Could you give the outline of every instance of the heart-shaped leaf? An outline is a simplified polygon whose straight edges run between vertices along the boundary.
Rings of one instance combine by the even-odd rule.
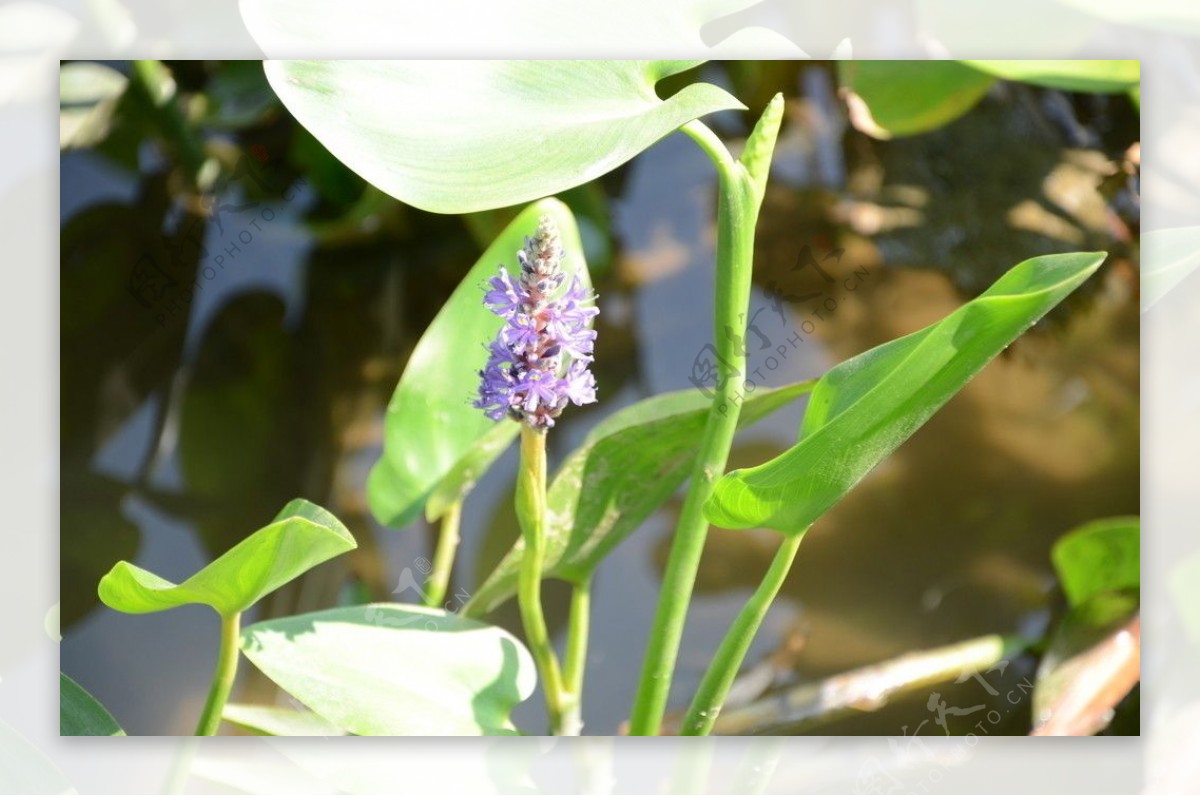
[[[103,705],[68,676],[60,672],[60,736],[122,736],[126,734]]]
[[[397,604],[378,604],[343,608],[258,623],[242,631],[242,649],[248,658],[287,692],[330,723],[358,735],[498,735],[517,734],[508,714],[534,691],[537,675],[529,652],[507,631],[440,610]]]
[[[463,213],[518,204],[559,193],[611,171],[689,121],[716,111],[745,107],[721,88],[705,83],[690,84],[665,101],[655,96],[656,81],[698,65],[698,61],[578,61],[446,60],[354,61],[266,61],[267,80],[300,123],[351,169],[378,188],[404,202],[432,212]]]
[[[558,200],[548,199],[533,203],[516,217],[477,261],[426,330],[411,355],[386,411],[384,455],[370,473],[367,488],[371,510],[381,523],[399,528],[414,518],[432,491],[437,488],[437,499],[428,512],[433,520],[453,501],[460,499],[517,434],[519,425],[508,421],[496,423],[471,405],[487,358],[486,345],[494,339],[503,321],[483,306],[484,286],[502,263],[515,273],[517,252],[523,247],[525,237],[533,235],[543,214],[551,217],[559,229],[565,253],[563,269],[591,285],[577,226],[570,209]]]
[[[1068,91],[1104,93],[1116,93],[1125,92],[1137,87],[1140,81],[1140,63],[1135,60],[1065,60],[967,60],[962,63],[999,78]]]
[[[1075,253],[1037,257],[1014,266],[983,294],[927,328],[879,346],[834,367],[817,382],[801,425],[798,444],[773,460],[753,468],[733,471],[720,479],[704,508],[710,522],[725,528],[771,527],[789,534],[800,533],[837,502],[875,466],[894,451],[992,359],[1099,268],[1105,253]]]
[[[657,395],[621,410],[597,425],[558,470],[548,489],[548,522],[544,573],[548,576],[578,582],[588,577],[602,560],[678,489],[691,470],[696,453],[696,441],[702,436],[710,403],[709,397],[695,389]],[[484,615],[515,593],[524,545],[519,541],[473,596],[464,610],[469,615]],[[738,427],[748,426],[812,389],[812,381],[777,389],[760,388],[745,396]]]
[[[206,604],[222,615],[231,615],[245,610],[267,594],[322,562],[355,548],[356,544],[348,530],[328,511],[303,499],[297,499],[288,503],[271,524],[257,531],[179,585],[175,584],[125,561],[118,562],[99,584],[99,598],[111,608],[128,613],[146,613],[164,610],[187,604]]]
[[[1120,517],[1093,521],[1071,531],[1059,539],[1052,549],[1051,556],[1062,588],[1072,606],[1080,605],[1099,592],[1137,589],[1140,585],[1140,521],[1138,517]]]
[[[224,720],[258,735],[275,736],[312,736],[321,737],[344,736],[345,732],[316,714],[311,712],[271,706],[230,703],[225,706],[222,716]]]
[[[870,61],[842,61],[838,62],[839,80],[850,92],[851,120],[858,129],[874,137],[883,139],[917,134],[938,128],[962,116],[980,100],[995,81],[994,77],[957,61],[940,60],[928,61]]]

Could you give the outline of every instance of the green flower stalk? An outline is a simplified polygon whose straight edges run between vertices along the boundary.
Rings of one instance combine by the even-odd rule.
[[[568,284],[562,265],[564,255],[558,231],[549,216],[542,217],[535,235],[517,255],[521,271],[514,281],[503,267],[493,280],[483,302],[506,322],[489,348],[489,361],[480,374],[479,396],[475,405],[496,421],[508,418],[521,422],[521,460],[516,493],[516,506],[524,543],[518,586],[518,600],[527,640],[538,667],[550,717],[551,731],[557,735],[578,735],[580,730],[579,700],[587,622],[586,592],[576,597],[582,609],[572,612],[568,680],[564,680],[563,670],[551,645],[542,610],[540,589],[543,572],[546,542],[546,432],[569,403],[580,405],[596,401],[596,384],[589,369],[596,335],[589,325],[597,312],[592,291],[576,277]]]

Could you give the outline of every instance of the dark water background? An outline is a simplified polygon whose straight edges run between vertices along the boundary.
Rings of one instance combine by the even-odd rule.
[[[275,101],[256,63],[170,63],[188,105],[192,131],[224,164],[215,206],[189,198],[179,165],[184,147],[127,96],[104,143],[62,154],[61,417],[62,668],[105,703],[131,734],[189,734],[203,702],[215,654],[217,618],[200,606],[135,618],[97,605],[96,582],[122,557],[170,579],[182,579],[272,518],[285,501],[300,495],[333,509],[360,541],[358,552],[321,566],[258,605],[251,620],[366,600],[413,599],[398,586],[432,554],[430,528],[384,529],[370,518],[363,491],[367,472],[380,453],[383,410],[412,346],[509,210],[464,219],[425,214],[380,195],[330,157]],[[1112,254],[1097,276],[986,370],[810,531],[785,589],[755,643],[747,665],[773,659],[779,687],[986,633],[1041,633],[1061,608],[1047,554],[1054,539],[1084,520],[1139,511],[1137,203],[1128,183],[1111,175],[1139,134],[1136,112],[1126,97],[1086,97],[1001,83],[966,117],[928,135],[876,142],[847,126],[829,63],[710,64],[702,77],[728,86],[757,113],[776,89],[790,101],[759,229],[749,358],[759,384],[780,385],[817,376],[833,363],[940,318],[1023,258],[1049,252],[1105,249]],[[689,388],[693,362],[711,336],[715,196],[712,166],[690,141],[677,133],[602,180],[565,196],[580,217],[602,309],[596,354],[601,403],[566,414],[551,441],[552,468],[604,415],[658,392]],[[609,734],[628,716],[679,498],[659,510],[601,566],[595,581],[584,715],[588,733]],[[681,652],[672,706],[684,707],[723,632],[767,566],[778,539],[768,531],[711,532]],[[467,500],[452,592],[469,593],[518,534],[510,504],[516,453],[509,450]],[[1032,670],[1034,659],[1022,655],[988,676],[934,689],[949,705],[987,705],[1004,713],[992,733],[1026,733],[1030,706],[1006,704],[1001,697]],[[827,733],[939,734],[924,691],[875,713],[827,725]],[[803,408],[799,403],[739,435],[730,466],[758,464],[791,444]],[[243,664],[236,700],[274,700],[269,683]],[[726,113],[710,123],[733,148],[745,137],[749,115]],[[154,300],[130,292],[132,274],[150,264],[164,277]],[[553,582],[546,590],[548,620],[562,632],[568,590]],[[540,695],[520,707],[516,721],[531,732],[543,721]],[[519,635],[519,619],[510,604],[493,618]],[[824,267],[794,269],[806,246]],[[967,732],[976,719],[950,719],[950,732]]]

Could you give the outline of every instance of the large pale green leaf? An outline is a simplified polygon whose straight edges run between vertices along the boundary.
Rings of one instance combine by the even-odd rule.
[[[107,710],[90,694],[69,677],[60,672],[60,736],[122,736],[126,734]]]
[[[938,128],[962,116],[979,101],[995,81],[992,76],[957,61],[839,61],[838,66],[840,83],[853,92],[863,105],[851,102],[851,118],[857,128],[877,138],[913,135]]]
[[[303,704],[333,724],[357,735],[491,735],[516,733],[509,716],[513,707],[531,695],[537,679],[531,656],[518,641],[504,630],[440,610],[397,604],[376,604],[343,608],[258,623],[242,631],[242,651],[262,671]]]
[[[384,455],[369,476],[367,490],[372,512],[383,525],[403,526],[416,516],[432,491],[437,489],[436,500],[429,513],[434,519],[452,502],[467,492],[482,472],[505,449],[520,429],[515,422],[491,420],[471,405],[487,355],[486,345],[494,339],[503,321],[483,306],[484,286],[502,264],[515,274],[517,253],[523,246],[525,236],[533,235],[543,214],[551,217],[559,229],[565,253],[563,267],[587,284],[591,284],[576,223],[568,207],[555,199],[547,199],[532,204],[517,216],[477,261],[426,330],[411,355],[386,411]]]
[[[787,533],[800,533],[839,500],[873,468],[897,448],[995,356],[1098,269],[1105,253],[1073,253],[1032,258],[1013,267],[983,294],[927,328],[874,348],[831,369],[817,382],[801,425],[798,443],[779,457],[754,468],[733,471],[720,479],[704,509],[711,523],[728,528],[771,527]]]
[[[602,560],[675,492],[691,470],[709,409],[710,398],[696,389],[657,395],[617,412],[596,427],[560,467],[548,489],[548,517],[545,575],[580,582],[591,574]],[[483,615],[515,593],[523,547],[520,540],[472,597],[464,611],[469,615]],[[760,388],[747,395],[739,418],[739,428],[753,423],[810,390],[812,381],[777,389]]]
[[[316,714],[311,712],[273,706],[229,703],[225,707],[221,718],[257,735],[278,736],[312,736],[321,737],[344,736],[345,732]]]
[[[1072,606],[1079,605],[1098,593],[1126,589],[1137,589],[1140,584],[1140,521],[1138,517],[1120,517],[1094,521],[1072,530],[1057,541],[1050,553],[1063,590]]]
[[[224,616],[243,611],[267,594],[319,564],[356,547],[353,537],[337,518],[322,508],[301,498],[288,503],[271,524],[255,532],[182,583],[177,585],[125,561],[118,562],[99,584],[100,599],[111,608],[128,613],[144,613],[164,610],[187,604],[206,604]]]
[[[1024,82],[1045,87],[1078,92],[1114,93],[1126,92],[1138,86],[1140,79],[1140,63],[1135,60],[970,60],[962,62],[983,72],[1004,79]]]
[[[689,121],[715,111],[745,107],[721,88],[700,82],[689,85],[665,101],[658,98],[653,87],[658,80],[697,65],[696,61],[445,61],[266,61],[267,78],[291,114],[338,158],[367,181],[405,203],[433,212],[463,213],[518,204],[561,192],[607,173]]]

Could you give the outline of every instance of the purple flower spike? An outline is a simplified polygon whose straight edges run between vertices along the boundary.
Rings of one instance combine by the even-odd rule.
[[[491,279],[483,302],[491,311],[507,321],[489,348],[489,361],[480,374],[479,396],[474,405],[496,421],[507,416],[537,428],[550,428],[568,403],[579,405],[596,402],[596,383],[589,369],[596,333],[588,326],[598,312],[591,289],[574,276],[565,290],[561,290],[567,275],[562,269],[563,252],[558,232],[549,216],[542,216],[535,237],[526,239],[524,248],[516,254],[520,272],[515,281],[502,265],[499,275]]]

